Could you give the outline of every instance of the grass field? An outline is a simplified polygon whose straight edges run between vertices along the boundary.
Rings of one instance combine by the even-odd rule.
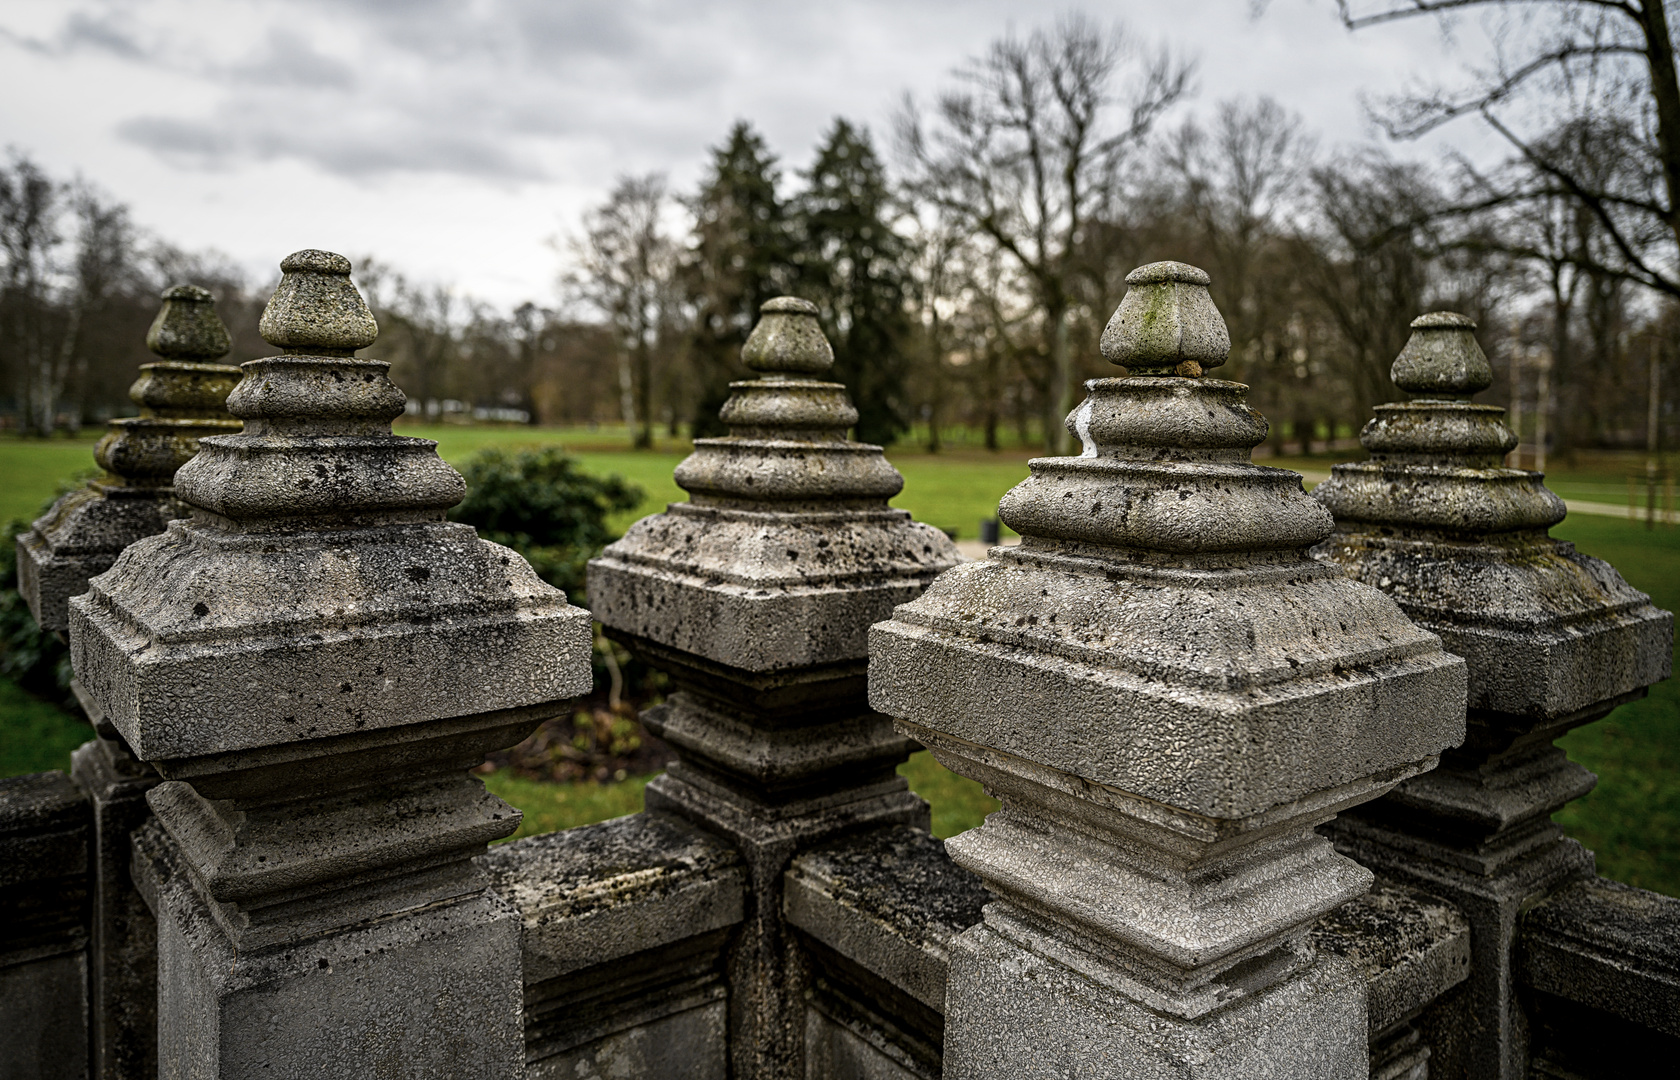
[[[1571,756],[1601,776],[1598,789],[1557,816],[1569,832],[1598,853],[1602,874],[1680,896],[1680,689],[1672,680],[1654,687],[1651,696],[1561,740]],[[403,427],[402,433],[437,439],[444,458],[458,465],[485,446],[564,445],[591,472],[620,474],[643,487],[643,503],[614,523],[617,529],[684,496],[670,475],[687,450],[686,442],[664,441],[651,452],[632,451],[623,430]],[[937,456],[905,447],[889,455],[905,478],[905,490],[893,503],[963,539],[976,537],[980,520],[994,515],[998,498],[1027,474],[1029,452],[1017,449],[994,453],[963,446]],[[1680,607],[1680,528],[1647,529],[1621,519],[1575,515],[1553,533],[1616,565],[1626,578],[1668,611]],[[486,785],[527,814],[521,836],[637,811],[648,776],[607,785],[544,785],[503,773],[487,776]],[[68,752],[89,735],[84,725],[0,680],[0,776],[68,766]],[[91,466],[92,439],[32,442],[0,438],[0,518],[31,515],[63,480]],[[943,837],[974,826],[994,804],[972,783],[947,772],[923,752],[901,769],[913,787],[934,805],[934,830]],[[1568,497],[1611,502],[1637,463],[1614,458],[1588,460],[1554,474],[1557,490]],[[1325,473],[1336,455],[1264,462]]]

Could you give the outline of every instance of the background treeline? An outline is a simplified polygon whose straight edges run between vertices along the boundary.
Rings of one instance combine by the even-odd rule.
[[[710,435],[759,304],[786,292],[817,302],[860,416],[856,437],[883,444],[912,437],[935,450],[958,436],[992,447],[1013,443],[1068,448],[1063,423],[1084,379],[1113,373],[1096,344],[1136,265],[1172,257],[1206,268],[1234,339],[1231,363],[1216,374],[1250,383],[1280,447],[1357,432],[1372,404],[1396,397],[1386,374],[1417,313],[1447,307],[1476,317],[1497,378],[1485,400],[1517,407],[1529,436],[1557,449],[1645,446],[1673,416],[1659,404],[1676,381],[1676,217],[1668,197],[1680,175],[1680,109],[1664,111],[1661,37],[1579,18],[1535,29],[1533,19],[1494,33],[1517,74],[1382,104],[1375,114],[1398,137],[1414,136],[1478,110],[1511,147],[1493,167],[1453,157],[1427,165],[1372,147],[1323,150],[1297,117],[1266,97],[1219,102],[1192,114],[1193,67],[1170,52],[1078,18],[994,43],[931,102],[905,101],[883,137],[842,118],[822,133],[807,168],[784,168],[751,124],[738,121],[712,150],[697,189],[673,192],[662,174],[623,177],[566,242],[556,302],[502,311],[364,259],[357,275],[383,326],[378,347],[419,417],[560,423],[624,422],[644,446],[658,433]],[[235,338],[234,362],[264,353],[254,322],[271,282],[250,282],[224,260],[184,253],[133,228],[126,210],[83,183],[54,180],[17,153],[0,173],[0,409],[9,424],[41,434],[121,413],[160,289],[187,280],[215,289]],[[1609,9],[1561,2],[1565,15]],[[1622,30],[1635,44],[1601,49]]]

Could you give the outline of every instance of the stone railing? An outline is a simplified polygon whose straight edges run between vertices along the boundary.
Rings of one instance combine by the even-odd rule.
[[[731,435],[699,441],[676,475],[691,498],[639,523],[590,566],[589,601],[608,634],[671,676],[672,695],[645,718],[678,755],[634,816],[494,846],[519,820],[466,772],[588,689],[589,619],[508,552],[443,519],[464,488],[428,442],[390,433],[403,397],[364,350],[377,332],[338,255],[295,253],[261,324],[280,355],[248,363],[227,404],[243,431],[206,437],[166,487],[171,506],[104,565],[46,575],[67,615],[80,695],[101,727],[74,770],[0,781],[0,1077],[1197,1077],[1624,1076],[1680,1048],[1680,901],[1604,881],[1548,816],[1592,782],[1550,742],[1667,677],[1672,622],[1604,565],[1546,537],[1562,511],[1536,475],[1498,468],[1509,435],[1496,410],[1469,402],[1487,369],[1467,319],[1423,317],[1394,374],[1416,401],[1382,408],[1363,438],[1372,455],[1306,496],[1296,475],[1249,462],[1267,427],[1236,384],[1211,377],[1230,347],[1200,270],[1171,262],[1139,269],[1101,344],[1127,377],[1095,380],[1070,422],[1083,456],[1041,459],[1000,508],[1024,542],[963,564],[945,536],[887,505],[903,483],[879,450],[844,438],[855,418],[810,305],[787,297],[767,303],[723,416]],[[984,826],[942,843],[895,769],[918,742],[1003,800]],[[105,510],[47,517],[26,542],[38,566],[92,543],[74,525]]]

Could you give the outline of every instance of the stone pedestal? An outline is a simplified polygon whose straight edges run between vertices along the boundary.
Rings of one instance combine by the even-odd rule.
[[[289,257],[260,329],[285,355],[249,362],[227,406],[246,423],[242,434],[201,439],[199,455],[176,473],[176,495],[192,516],[132,545],[70,605],[72,655],[80,683],[138,757],[165,778],[145,795],[156,818],[133,837],[133,875],[158,917],[159,1076],[228,1077],[301,1074],[517,1077],[523,1070],[519,919],[472,860],[518,825],[519,815],[467,774],[489,751],[513,744],[589,688],[590,617],[540,580],[519,556],[443,519],[465,488],[428,440],[394,437],[389,426],[404,404],[382,361],[353,358],[378,332],[339,255],[309,250]]]
[[[1166,262],[1141,268],[1103,338],[1104,356],[1131,369],[1132,378],[1094,380],[1069,425],[1085,446],[1081,458],[1039,459],[1000,505],[1000,517],[1024,536],[1021,545],[953,570],[870,632],[870,701],[954,771],[978,780],[1003,803],[983,826],[946,842],[953,860],[980,876],[997,898],[954,950],[947,1002],[945,1075],[954,1079],[1130,1075],[1154,1077],[1365,1077],[1368,1053],[1363,980],[1341,960],[1316,954],[1307,936],[1314,920],[1364,892],[1373,878],[1314,832],[1317,826],[1434,765],[1438,752],[1462,738],[1464,666],[1380,593],[1313,563],[1305,550],[1330,532],[1330,518],[1302,492],[1298,475],[1248,462],[1267,426],[1243,401],[1246,386],[1202,377],[1226,358],[1230,342],[1198,269]]]
[[[196,454],[200,436],[238,432],[241,423],[227,413],[224,402],[242,375],[239,368],[212,363],[227,353],[230,339],[206,290],[185,284],[168,289],[146,340],[160,361],[143,365],[129,393],[141,415],[112,421],[94,456],[106,475],[64,496],[18,540],[19,587],[39,625],[63,638],[68,632],[68,599],[86,592],[89,579],[107,570],[127,545],[158,532],[186,512],[176,500],[173,483],[177,469]],[[149,817],[143,794],[158,778],[152,768],[134,758],[97,703],[78,682],[70,688],[99,737],[77,751],[71,775],[89,797],[93,812],[93,927],[90,966],[92,1076],[104,1079],[155,1077],[155,925],[128,877],[129,834]]]
[[[732,436],[699,440],[675,476],[693,499],[638,523],[589,566],[589,600],[608,634],[669,675],[675,692],[643,721],[675,750],[678,760],[647,788],[646,807],[678,814],[727,839],[744,857],[749,887],[745,919],[729,952],[732,1072],[739,1077],[803,1077],[805,963],[784,924],[781,877],[795,852],[845,832],[896,823],[927,825],[928,810],[894,771],[913,748],[866,700],[867,628],[959,559],[946,536],[885,505],[903,484],[877,447],[848,442],[843,434],[857,419],[841,385],[817,380],[833,363],[811,304],[786,297],[769,302],[742,355],[762,379],[737,383],[721,414]]]
[[[1423,1017],[1432,1077],[1515,1078],[1527,1076],[1525,1021],[1514,991],[1512,946],[1517,918],[1526,907],[1566,882],[1593,876],[1593,857],[1552,823],[1550,815],[1591,790],[1597,779],[1551,744],[1556,737],[1646,693],[1646,686],[1670,675],[1672,618],[1623,581],[1612,567],[1546,535],[1566,511],[1538,473],[1502,468],[1503,457],[1516,443],[1500,408],[1472,403],[1471,396],[1491,384],[1491,370],[1464,316],[1443,312],[1421,316],[1391,374],[1414,400],[1380,407],[1360,437],[1372,459],[1338,466],[1314,494],[1336,517],[1336,533],[1312,550],[1316,557],[1393,596],[1410,617],[1469,663],[1468,726],[1464,743],[1443,753],[1440,767],[1337,821],[1331,831],[1339,848],[1372,868],[1450,899],[1472,920],[1473,970],[1460,999]]]

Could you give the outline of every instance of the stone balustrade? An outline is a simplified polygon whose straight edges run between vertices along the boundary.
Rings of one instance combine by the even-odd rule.
[[[378,333],[341,257],[310,250],[290,256],[261,328],[280,355],[246,364],[227,404],[243,430],[206,437],[174,476],[171,514],[64,599],[79,685],[108,734],[77,753],[76,770],[0,782],[0,1077],[319,1075],[433,1077],[1287,1077],[1612,1076],[1680,1048],[1680,902],[1600,880],[1546,816],[1588,783],[1549,743],[1666,675],[1671,622],[1603,565],[1545,537],[1560,511],[1535,475],[1496,468],[1506,435],[1494,410],[1468,402],[1485,367],[1465,319],[1427,315],[1395,371],[1416,402],[1384,407],[1366,435],[1372,463],[1343,467],[1310,499],[1294,474],[1249,462],[1266,429],[1237,384],[1212,378],[1230,346],[1200,270],[1171,262],[1138,269],[1101,345],[1128,376],[1095,380],[1069,422],[1084,454],[1040,460],[1000,507],[1023,544],[962,564],[947,538],[887,504],[903,483],[878,449],[846,440],[853,412],[810,304],[787,297],[766,304],[723,416],[729,437],[699,440],[676,476],[691,498],[637,524],[590,565],[589,600],[607,633],[671,677],[672,694],[644,718],[678,755],[633,816],[494,846],[519,820],[465,771],[588,689],[589,619],[510,552],[443,518],[463,487],[429,442],[390,433],[403,400],[381,361],[357,357]],[[1002,798],[986,825],[942,843],[895,769],[918,742]],[[99,763],[130,763],[129,817],[120,819]],[[173,291],[158,326],[206,307]],[[136,910],[103,916],[98,905],[128,883]]]

